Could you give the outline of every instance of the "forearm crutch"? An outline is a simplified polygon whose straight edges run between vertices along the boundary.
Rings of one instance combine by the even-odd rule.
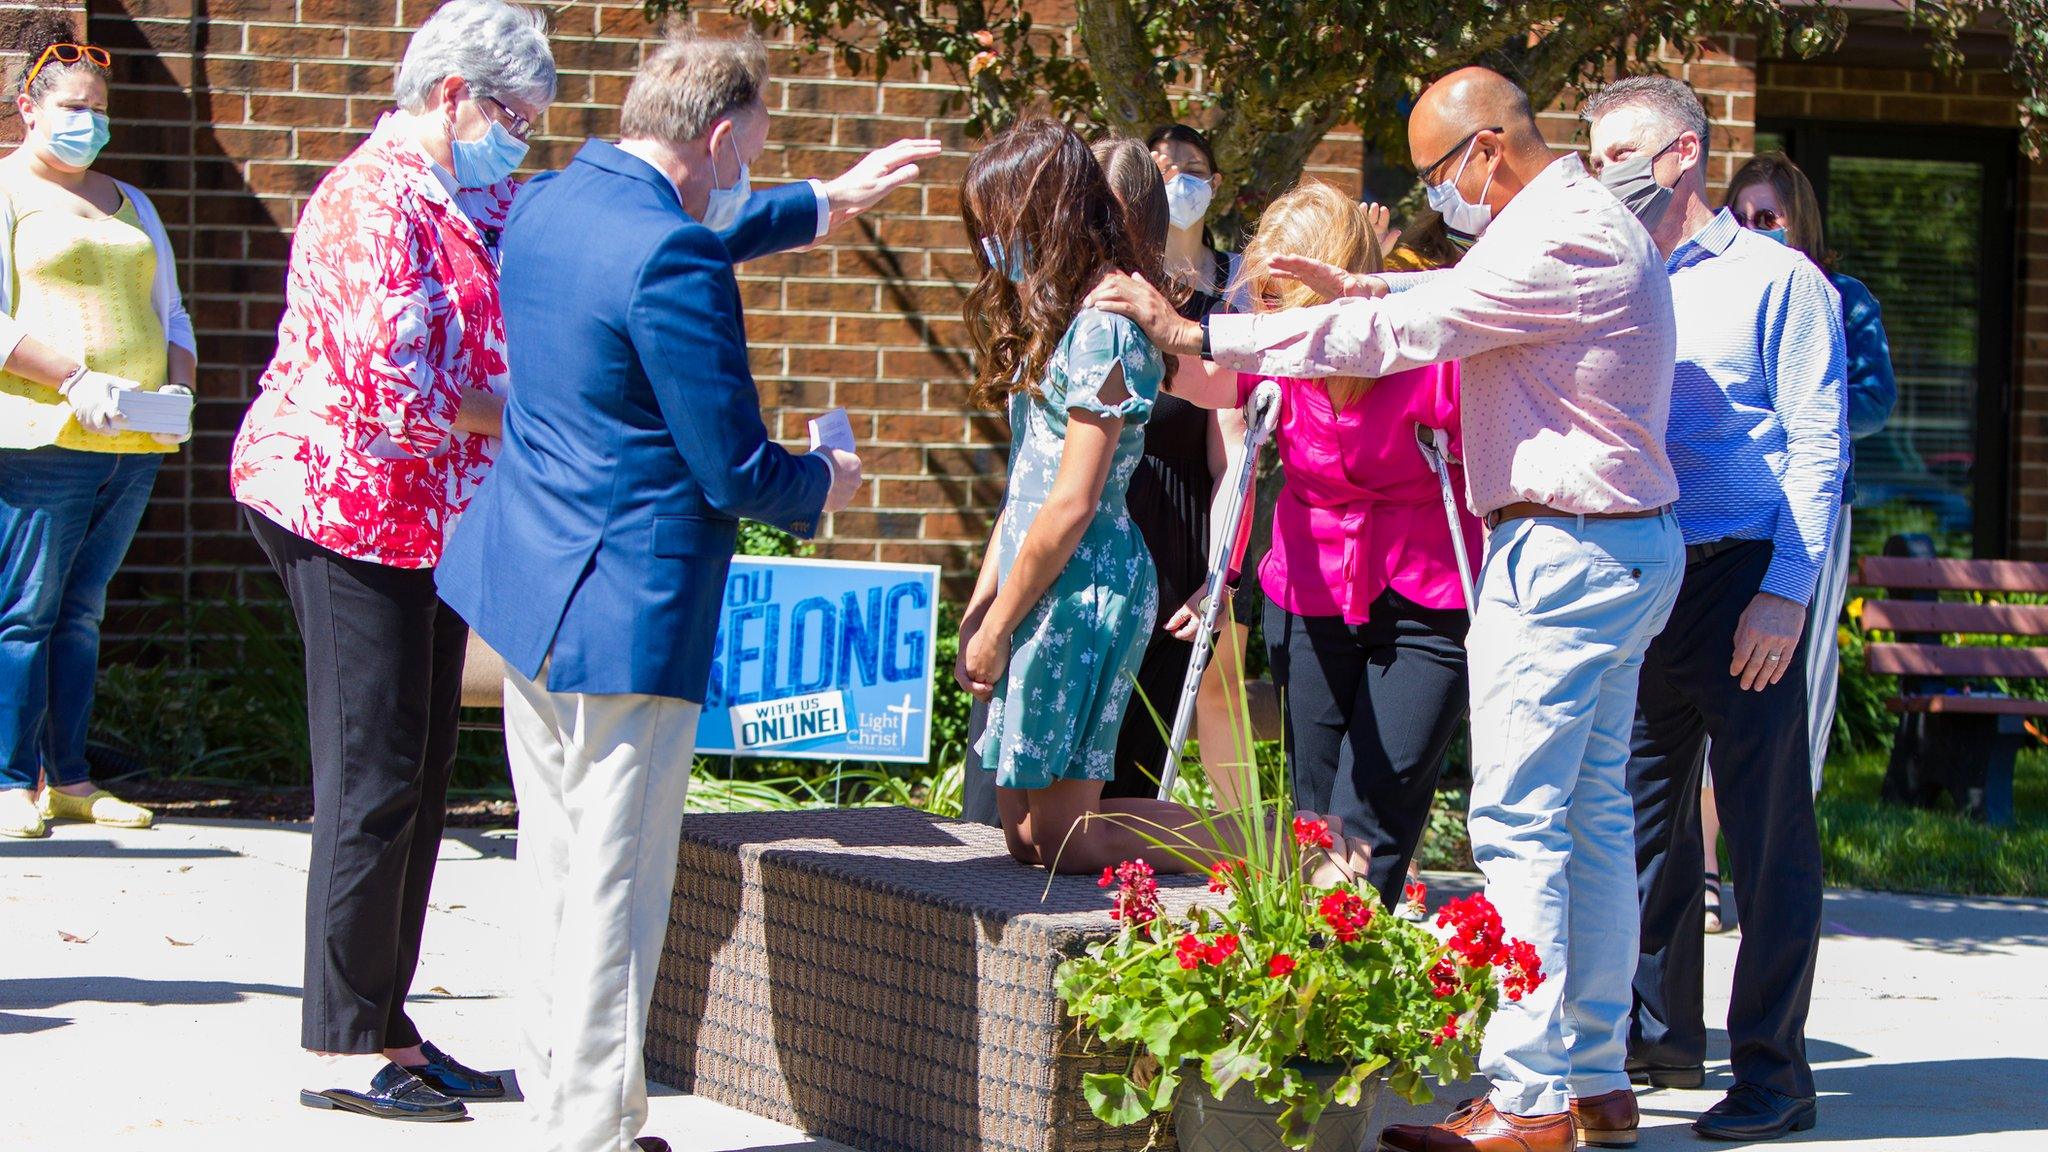
[[[1199,629],[1169,734],[1158,797],[1169,800],[1179,775],[1180,757],[1194,716],[1201,681],[1213,653],[1215,638],[1224,604],[1224,591],[1246,515],[1260,448],[1271,437],[1280,413],[1280,391],[1277,384],[1270,380],[1258,384],[1246,408],[1244,448],[1232,485],[1227,489],[1224,509],[1227,531],[1211,534],[1212,545]]]
[[[1418,446],[1431,470],[1439,478],[1445,512],[1449,526],[1454,553],[1469,616],[1476,611],[1475,583],[1459,515],[1458,503],[1453,488],[1449,465],[1450,459],[1447,431],[1418,423],[1414,429]]]

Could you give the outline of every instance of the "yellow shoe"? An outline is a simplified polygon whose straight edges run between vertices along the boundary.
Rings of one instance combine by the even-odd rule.
[[[0,836],[27,839],[40,838],[46,834],[46,824],[28,788],[0,790]]]
[[[153,822],[153,813],[148,809],[123,801],[104,789],[97,790],[84,797],[75,797],[47,787],[43,790],[40,805],[40,815],[45,821],[72,820],[88,822],[102,826],[131,829],[149,828]]]

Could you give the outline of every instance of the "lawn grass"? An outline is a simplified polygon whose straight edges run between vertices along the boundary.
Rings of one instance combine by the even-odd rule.
[[[1828,885],[1903,892],[2003,896],[2048,896],[2048,749],[2022,752],[2015,777],[2016,826],[1997,830],[1945,811],[1925,811],[1880,804],[1879,794],[1888,756],[1883,751],[1832,757],[1817,809],[1823,847],[1825,879]]]

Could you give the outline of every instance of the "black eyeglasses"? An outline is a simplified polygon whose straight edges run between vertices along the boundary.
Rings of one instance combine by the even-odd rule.
[[[1737,222],[1746,228],[1758,231],[1774,231],[1787,224],[1787,219],[1774,210],[1760,208],[1746,217],[1738,210],[1730,209]]]
[[[1504,132],[1504,126],[1492,126],[1475,130],[1458,141],[1452,148],[1436,161],[1420,170],[1417,175],[1424,184],[1433,183],[1432,177],[1451,160],[1461,155],[1480,133],[1490,131],[1497,135]]]
[[[497,108],[508,121],[505,126],[514,137],[523,142],[528,139],[532,130],[532,123],[497,98],[490,96],[479,97],[479,103],[487,102]]]

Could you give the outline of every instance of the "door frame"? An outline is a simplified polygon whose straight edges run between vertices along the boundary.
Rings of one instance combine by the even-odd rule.
[[[1979,385],[1974,401],[1973,550],[1978,557],[2004,557],[2013,537],[2015,506],[2009,482],[2014,466],[2013,415],[2017,361],[2016,316],[2019,250],[2015,240],[2019,209],[2019,138],[2017,130],[1945,125],[1897,125],[1868,122],[1775,118],[1758,121],[1757,131],[1782,135],[1787,152],[1808,176],[1824,209],[1828,201],[1829,159],[1838,154],[1904,159],[1971,161],[1985,166],[1979,218],[1979,332],[1977,354]]]

